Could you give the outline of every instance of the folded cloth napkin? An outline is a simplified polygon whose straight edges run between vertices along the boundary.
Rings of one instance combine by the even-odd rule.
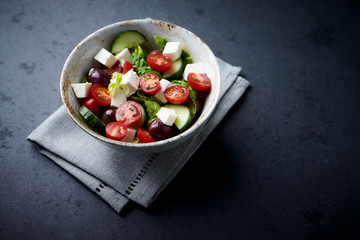
[[[248,81],[239,76],[241,68],[233,66],[217,58],[220,67],[222,80],[221,98],[213,115],[197,134],[187,141],[167,151],[151,154],[133,155],[124,153],[120,150],[116,150],[107,146],[86,133],[75,124],[68,114],[64,106],[60,107],[29,135],[28,139],[38,147],[39,151],[71,174],[90,189],[96,193],[116,211],[121,212],[129,201],[133,201],[145,207],[149,206],[180,170],[225,115],[241,96],[249,85]]]

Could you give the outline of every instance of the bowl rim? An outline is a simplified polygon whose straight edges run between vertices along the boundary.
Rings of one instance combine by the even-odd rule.
[[[204,125],[209,119],[212,115],[219,101],[219,97],[221,88],[221,76],[217,60],[213,52],[203,40],[193,33],[187,29],[178,25],[165,21],[148,18],[144,19],[136,19],[126,20],[110,24],[103,27],[93,32],[86,37],[78,43],[68,56],[64,65],[61,72],[60,81],[60,86],[61,98],[65,106],[66,110],[69,114],[74,122],[84,131],[99,140],[106,143],[117,146],[121,147],[132,148],[154,148],[165,145],[170,142],[175,143],[183,138],[187,138]],[[111,139],[101,135],[93,130],[90,130],[83,125],[77,118],[76,114],[70,111],[71,105],[65,100],[66,98],[65,94],[66,90],[63,88],[64,78],[65,73],[68,68],[70,63],[70,59],[73,57],[80,46],[100,32],[113,27],[125,25],[132,23],[142,23],[144,22],[155,24],[165,24],[173,28],[179,28],[191,35],[196,39],[200,41],[210,54],[215,60],[215,68],[214,70],[215,74],[219,80],[219,87],[217,88],[210,106],[209,110],[185,131],[173,137],[166,139],[149,143],[137,143],[123,142]]]

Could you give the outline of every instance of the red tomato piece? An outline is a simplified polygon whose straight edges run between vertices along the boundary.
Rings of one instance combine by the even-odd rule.
[[[158,92],[161,89],[160,82],[157,75],[153,73],[146,73],[140,77],[140,86],[144,93],[149,94],[154,94]]]
[[[100,110],[97,103],[96,102],[93,98],[88,98],[84,100],[82,104],[89,110],[90,110],[93,114],[98,115],[100,114]]]
[[[123,67],[123,74],[127,73],[129,70],[133,69],[133,67],[131,63],[127,61],[126,61]]]
[[[126,135],[128,130],[126,126],[123,123],[119,122],[112,122],[107,125],[106,126],[105,130],[106,136],[112,139],[117,140],[122,140]]]
[[[91,89],[91,97],[95,100],[98,105],[102,107],[107,106],[111,103],[111,97],[108,88],[101,84],[93,84],[92,88]]]
[[[175,86],[168,87],[164,92],[164,97],[171,103],[176,104],[180,104],[184,103],[187,99],[189,95],[189,91],[187,87],[175,85]]]
[[[191,72],[190,74],[189,72],[187,79],[188,83],[193,89],[198,91],[202,91],[206,90],[211,87],[211,81],[209,77],[205,74]]]
[[[120,105],[117,109],[115,115],[116,121],[123,123],[124,125],[128,127],[131,126],[136,123],[140,120],[142,116],[142,112],[141,108],[138,103],[137,103],[133,101],[126,101],[126,102]]]
[[[143,143],[155,142],[155,141],[150,135],[148,131],[142,128],[139,128],[137,132],[137,136],[140,142]]]
[[[147,62],[151,69],[158,72],[164,72],[168,71],[171,67],[173,63],[173,61],[168,57],[162,54],[149,54],[147,58]]]

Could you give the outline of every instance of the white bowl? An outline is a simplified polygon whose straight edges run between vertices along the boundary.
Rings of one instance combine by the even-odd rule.
[[[87,133],[102,142],[115,148],[132,153],[146,153],[163,151],[171,148],[185,141],[198,132],[200,126],[207,122],[214,110],[218,101],[221,87],[221,79],[218,64],[214,55],[210,49],[201,39],[191,32],[181,27],[168,22],[150,19],[136,19],[115,23],[102,28],[91,34],[79,43],[70,54],[66,61],[61,74],[60,85],[61,98],[68,112],[77,125]],[[178,41],[182,43],[182,47],[192,56],[194,62],[202,62],[206,67],[207,73],[212,81],[212,87],[210,93],[205,101],[201,115],[191,127],[182,133],[178,135],[168,139],[151,143],[129,143],[113,140],[99,134],[93,130],[77,116],[77,111],[81,105],[81,100],[77,99],[71,87],[71,84],[80,82],[83,76],[89,72],[89,68],[100,65],[93,58],[101,48],[109,49],[114,39],[120,32],[133,29],[139,31],[147,38],[148,42],[154,49],[158,48],[152,36],[157,35],[163,37],[170,41]]]

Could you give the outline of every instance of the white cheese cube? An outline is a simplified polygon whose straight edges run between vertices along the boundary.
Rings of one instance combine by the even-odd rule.
[[[134,71],[133,69],[132,69],[127,72],[127,73],[123,75],[120,86],[123,88],[126,94],[126,97],[128,97],[137,91],[139,86],[139,81],[140,79]]]
[[[122,139],[119,141],[126,142],[133,142],[134,139],[136,134],[137,130],[133,129],[135,128],[128,127],[128,130],[126,136]]]
[[[116,88],[113,95],[112,94],[111,101],[111,106],[116,107],[118,107],[123,103],[127,101],[127,98],[125,92],[123,90]]]
[[[99,62],[109,68],[110,68],[119,60],[116,57],[106,50],[107,49],[102,48],[94,58]]]
[[[187,64],[184,71],[183,76],[184,79],[187,80],[188,74],[192,72],[206,74],[206,72],[203,64],[201,63],[195,63],[191,64]]]
[[[172,126],[177,117],[175,110],[164,107],[160,107],[162,108],[157,112],[157,116],[165,125]]]
[[[122,67],[123,65],[124,67],[124,65],[126,61],[130,62],[132,58],[131,55],[130,50],[129,52],[128,48],[123,49],[120,53],[119,53],[115,56],[120,62]]]
[[[182,52],[181,46],[180,42],[167,42],[163,51],[163,55],[164,55],[168,57],[174,61],[180,57]]]
[[[161,81],[160,79],[160,83],[161,89],[155,94],[155,98],[156,98],[162,102],[162,103],[166,103],[167,101],[165,97],[164,96],[164,92],[168,87],[172,86],[171,82],[167,81],[169,80],[163,79]]]
[[[72,87],[75,93],[77,98],[86,98],[90,96],[90,92],[92,85],[92,83],[88,83],[89,82],[85,83],[81,83],[71,84]]]

